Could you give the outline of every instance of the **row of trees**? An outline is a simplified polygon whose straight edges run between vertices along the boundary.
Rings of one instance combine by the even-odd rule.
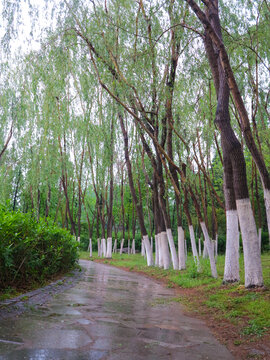
[[[269,137],[269,40],[265,33],[269,22],[269,7],[267,1],[242,1],[247,21],[239,14],[239,1],[229,7],[214,0],[196,2],[192,0],[181,1],[171,0],[162,4],[137,1],[112,1],[83,3],[64,1],[56,30],[46,38],[40,51],[30,53],[15,66],[3,70],[1,95],[2,136],[1,169],[1,191],[3,200],[11,199],[10,206],[33,211],[36,217],[49,216],[66,227],[80,240],[81,226],[87,223],[89,238],[102,239],[103,256],[111,257],[113,231],[116,237],[121,230],[123,239],[127,230],[133,240],[139,231],[143,241],[149,266],[154,264],[149,238],[155,234],[156,264],[167,269],[171,261],[174,269],[185,269],[185,236],[189,238],[194,259],[199,269],[199,261],[195,233],[204,238],[213,277],[217,276],[214,252],[211,239],[226,233],[226,255],[224,281],[231,282],[239,280],[239,225],[241,233],[245,263],[245,286],[250,287],[263,285],[260,257],[262,228],[269,233],[270,219]],[[178,256],[174,239],[177,235]]]

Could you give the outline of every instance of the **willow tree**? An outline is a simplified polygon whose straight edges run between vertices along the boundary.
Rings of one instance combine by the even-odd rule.
[[[246,176],[245,162],[241,146],[230,124],[229,105],[229,95],[231,91],[243,121],[246,127],[246,136],[247,144],[251,150],[257,161],[257,165],[261,168],[262,172],[265,176],[264,185],[267,186],[267,172],[263,161],[251,137],[247,113],[235,80],[224,45],[222,38],[220,22],[218,12],[218,1],[208,1],[205,14],[193,0],[187,0],[193,10],[205,27],[205,35],[206,49],[214,80],[217,93],[218,101],[216,116],[216,122],[221,132],[222,144],[224,159],[225,183],[226,190],[225,197],[228,211],[233,214],[234,209],[233,192],[235,196],[237,212],[239,219],[243,241],[245,265],[245,283],[246,287],[259,286],[263,284],[260,254],[255,222],[249,198]],[[234,236],[237,226],[237,220],[233,220],[228,225],[234,227]],[[233,179],[233,188],[231,188],[231,179]]]

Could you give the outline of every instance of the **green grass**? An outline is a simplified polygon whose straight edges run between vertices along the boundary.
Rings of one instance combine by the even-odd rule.
[[[193,310],[200,306],[200,311],[206,311],[211,309],[212,315],[219,319],[225,319],[241,328],[241,335],[249,335],[261,336],[270,330],[270,254],[262,254],[262,263],[265,288],[258,290],[247,290],[244,286],[244,271],[243,256],[240,256],[240,282],[235,284],[222,285],[225,256],[219,256],[217,262],[218,279],[213,279],[211,276],[209,261],[201,259],[201,269],[198,273],[192,258],[189,254],[187,261],[187,269],[183,271],[176,271],[172,269],[166,270],[154,267],[147,267],[146,260],[139,254],[133,255],[121,254],[113,254],[113,258],[104,260],[105,263],[119,267],[125,267],[132,271],[142,272],[157,279],[164,279],[169,287],[178,286],[185,289],[193,289],[198,291],[200,295],[200,300],[197,296],[189,297],[181,296],[173,299],[173,301],[184,302]],[[80,252],[80,258],[89,260],[89,254],[86,252]],[[94,253],[92,260],[98,259],[97,253]]]

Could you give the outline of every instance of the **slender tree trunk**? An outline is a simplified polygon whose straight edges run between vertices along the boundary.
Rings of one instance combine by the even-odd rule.
[[[46,202],[45,209],[45,217],[46,219],[49,215],[50,206],[51,200],[51,188],[49,183],[48,188],[48,190]]]
[[[178,259],[175,247],[173,236],[172,234],[170,220],[167,211],[166,207],[165,194],[165,186],[162,171],[162,165],[160,164],[158,168],[160,181],[159,182],[159,202],[162,213],[164,219],[166,230],[167,240],[170,248],[172,259],[173,267],[176,271],[179,267]],[[161,234],[162,248],[162,250],[167,252],[167,246],[165,245],[166,239],[166,238],[162,230]],[[167,258],[167,254],[164,254],[166,258],[164,262],[164,267],[168,268],[170,264],[167,264],[168,259]]]
[[[158,234],[155,234],[155,266],[159,266],[159,247],[158,238]]]
[[[261,253],[261,244],[262,226],[262,218],[260,202],[259,197],[258,185],[257,176],[257,172],[255,167],[255,187],[256,201],[257,205],[258,219],[258,238],[260,251]]]
[[[91,259],[92,255],[92,238],[89,238],[89,256]]]
[[[178,247],[179,265],[179,270],[182,270],[186,268],[185,258],[185,245],[184,230],[183,230],[182,226],[178,226]]]
[[[138,200],[135,189],[133,180],[131,164],[129,157],[128,146],[128,136],[125,128],[123,119],[121,114],[119,112],[119,118],[122,132],[124,140],[125,156],[126,164],[128,172],[129,184],[134,203],[136,207],[136,211],[140,226],[141,232],[143,237],[146,250],[147,258],[147,262],[148,266],[152,266],[153,264],[153,256],[151,250],[151,248],[148,236],[145,226],[143,217],[143,213],[142,204],[139,203]]]
[[[200,207],[196,198],[190,186],[189,187],[189,192],[193,201],[195,208],[200,224],[203,233],[207,248],[210,262],[211,272],[212,276],[217,279],[217,273],[215,261],[214,254],[212,250],[212,246],[208,231],[205,222],[204,222],[200,211]],[[195,241],[195,236],[194,238],[194,243]],[[198,259],[198,255],[197,253],[197,257]],[[191,236],[194,236],[194,232],[193,235]]]
[[[188,192],[185,185],[184,187],[183,185],[184,199],[184,205],[183,203],[185,213],[186,215],[189,229],[191,245],[193,257],[195,263],[199,268],[199,259],[196,244],[195,239],[194,230],[192,222],[191,217],[189,210],[188,201]]]
[[[117,253],[117,237],[114,241],[113,253]]]
[[[98,252],[98,257],[101,257],[102,255],[101,243],[100,238],[97,238]]]
[[[16,207],[17,198],[19,186],[19,184],[21,176],[21,169],[19,169],[17,180],[16,185],[14,197],[13,202],[13,211],[15,211]]]
[[[13,131],[13,120],[11,126],[11,127],[8,135],[4,145],[1,151],[0,152],[0,161],[2,157],[7,148],[10,141],[12,137]]]
[[[126,239],[122,239],[121,241],[120,248],[120,254],[124,253],[123,252],[124,240]]]
[[[136,227],[136,221],[135,210],[134,203],[133,201],[132,212],[132,240],[133,238],[132,243],[132,249],[131,253],[134,254],[136,253],[135,244]]]
[[[62,175],[61,179],[65,197],[66,199],[66,208],[69,218],[71,226],[72,234],[76,236],[75,223],[74,221],[72,212],[70,208],[70,205],[68,193],[68,186],[67,173],[65,165],[64,159],[61,142],[60,135],[58,138],[60,152],[62,168]],[[66,139],[64,134],[64,152],[66,152]]]
[[[159,244],[158,249],[159,247],[159,265],[160,267],[164,267],[164,269],[168,269],[170,265],[170,255],[168,246],[168,242],[165,223],[164,220],[164,216],[161,211],[160,204],[160,200],[159,198],[157,180],[155,174],[153,176],[153,200],[155,215],[155,223],[157,227],[157,231]]]
[[[107,252],[106,257],[111,259],[112,255],[112,233],[113,205],[113,192],[114,188],[113,177],[113,163],[114,157],[113,159],[114,151],[114,121],[112,117],[111,124],[111,147],[110,168],[110,184],[109,205],[108,212],[107,233]]]

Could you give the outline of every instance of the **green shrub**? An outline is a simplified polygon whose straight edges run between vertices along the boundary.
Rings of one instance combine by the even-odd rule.
[[[74,266],[77,259],[77,243],[68,231],[55,225],[49,220],[45,221],[42,218],[38,224],[30,213],[12,212],[8,211],[4,208],[0,208],[0,290],[10,286],[15,287],[23,287],[29,285],[30,282],[39,283],[57,273],[66,271]]]

